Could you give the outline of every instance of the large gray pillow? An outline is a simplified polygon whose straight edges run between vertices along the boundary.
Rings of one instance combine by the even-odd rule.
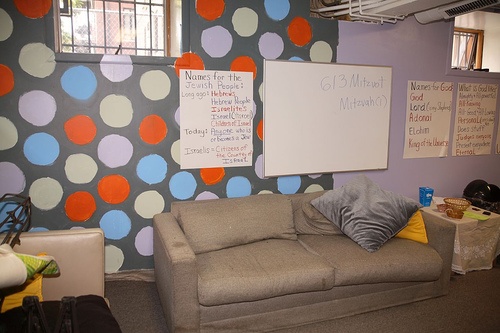
[[[320,197],[311,201],[312,205],[326,217],[342,230],[342,232],[369,252],[375,252],[387,241],[407,225],[409,219],[420,207],[419,203],[407,197],[384,190],[363,174],[352,179],[346,184],[340,188],[329,191]]]

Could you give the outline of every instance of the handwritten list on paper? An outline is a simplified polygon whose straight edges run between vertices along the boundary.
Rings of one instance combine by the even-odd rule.
[[[405,136],[404,158],[442,157],[447,156],[449,144],[450,131],[451,109],[454,85],[453,82],[408,81]]]
[[[453,145],[453,156],[460,156],[481,155],[490,154],[493,138],[493,134],[495,119],[498,85],[492,84],[466,83],[459,83],[457,94],[455,122]]]
[[[181,168],[186,169],[216,167],[229,167],[248,166],[252,165],[253,141],[253,81],[252,73],[247,72],[190,70],[180,70],[180,154]]]
[[[500,154],[500,123],[499,123],[497,131],[496,140],[496,147],[495,152],[496,154]]]

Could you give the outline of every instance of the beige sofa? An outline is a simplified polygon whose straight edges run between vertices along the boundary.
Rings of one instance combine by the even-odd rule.
[[[21,244],[13,246],[16,252],[35,255],[42,252],[54,257],[60,268],[60,275],[53,277],[47,277],[43,279],[42,292],[44,301],[59,300],[65,296],[78,296],[90,294],[104,297],[105,276],[104,271],[104,234],[100,228],[77,229],[39,232],[24,232],[20,238]]]
[[[156,215],[153,220],[155,280],[170,332],[264,332],[347,316],[444,295],[448,292],[455,228],[451,225],[423,212],[429,244],[424,244],[402,238],[392,238],[374,253],[369,253],[345,235],[327,232],[328,226],[311,224],[304,211],[305,205],[323,193],[284,195],[277,194],[255,195],[242,198],[199,201],[172,202],[171,211]]]

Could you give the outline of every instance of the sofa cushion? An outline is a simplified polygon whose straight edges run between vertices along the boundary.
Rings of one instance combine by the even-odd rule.
[[[308,225],[311,229],[316,230],[318,234],[325,235],[339,235],[343,233],[333,222],[329,220],[320,212],[309,202],[304,202],[302,205],[302,210],[304,213],[305,219]]]
[[[367,252],[346,236],[331,236],[299,235],[299,239],[309,250],[323,256],[335,269],[335,285],[354,285],[372,283],[435,281],[440,277],[443,263],[438,253],[428,245],[399,238],[394,238],[388,241],[379,251],[372,253]]]
[[[292,202],[294,223],[297,234],[308,234],[323,235],[342,234],[341,230],[323,215],[314,207],[310,204],[311,200],[315,199],[326,193],[328,191],[317,191],[318,192],[292,194],[288,196]]]
[[[287,294],[331,289],[334,284],[334,269],[325,259],[307,251],[298,241],[272,239],[197,255],[198,279],[198,292],[200,304],[208,306],[260,300]]]
[[[406,226],[410,218],[419,208],[418,202],[404,196],[382,189],[363,174],[352,179],[346,184],[340,188],[329,191],[319,198],[312,200],[311,204],[336,225],[348,236],[363,248],[369,252],[377,251],[383,244]]]
[[[297,240],[293,222],[291,200],[284,195],[272,194],[256,195],[240,198],[207,200],[184,202],[172,202],[172,212],[176,217],[190,244],[196,254],[217,250],[233,246],[240,245],[271,238]]]

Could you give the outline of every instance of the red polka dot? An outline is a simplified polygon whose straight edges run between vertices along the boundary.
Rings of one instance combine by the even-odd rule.
[[[213,185],[218,183],[224,178],[225,174],[225,169],[221,167],[219,168],[202,168],[200,171],[200,175],[203,181],[206,185]]]
[[[224,11],[225,7],[225,0],[196,0],[196,11],[200,16],[209,21],[212,21],[221,17]]]
[[[64,127],[65,132],[69,140],[74,143],[80,145],[84,145],[92,142],[95,137],[97,133],[97,128],[93,121],[90,117],[83,115],[77,115],[65,122]]]
[[[98,186],[98,192],[103,201],[110,204],[117,204],[121,203],[126,200],[129,195],[130,191],[130,187],[129,183],[126,178],[120,175],[109,175],[104,177],[99,181]]]
[[[9,67],[2,64],[0,64],[0,96],[6,95],[12,91],[14,87],[14,76],[12,71]]]
[[[194,53],[188,52],[189,53],[184,53],[181,57],[176,59],[174,66],[177,76],[181,75],[180,74],[180,70],[183,69],[202,70],[204,69],[204,65],[203,61],[200,56]]]
[[[46,15],[49,11],[52,5],[52,0],[14,0],[14,3],[19,12],[25,16],[33,19],[40,18]]]
[[[139,128],[139,132],[141,139],[145,142],[149,144],[158,144],[166,137],[168,130],[167,126],[164,120],[160,116],[156,115],[150,115],[145,117],[141,123]]]
[[[263,140],[263,120],[260,120],[260,121],[257,127],[257,135],[262,142]]]
[[[89,219],[93,215],[96,210],[96,205],[95,201],[93,197],[89,192],[84,191],[80,191],[71,194],[67,199],[65,205],[65,210],[66,214],[72,221],[79,222],[83,222]]]
[[[247,56],[241,56],[235,59],[234,59],[230,66],[230,70],[233,71],[249,72],[253,73],[253,79],[255,79],[257,74],[257,68],[255,63],[252,58],[251,58]]]
[[[308,21],[301,17],[295,17],[290,23],[287,30],[288,31],[288,35],[290,39],[295,45],[300,46],[304,46],[310,42],[312,38],[312,30],[310,25]]]

